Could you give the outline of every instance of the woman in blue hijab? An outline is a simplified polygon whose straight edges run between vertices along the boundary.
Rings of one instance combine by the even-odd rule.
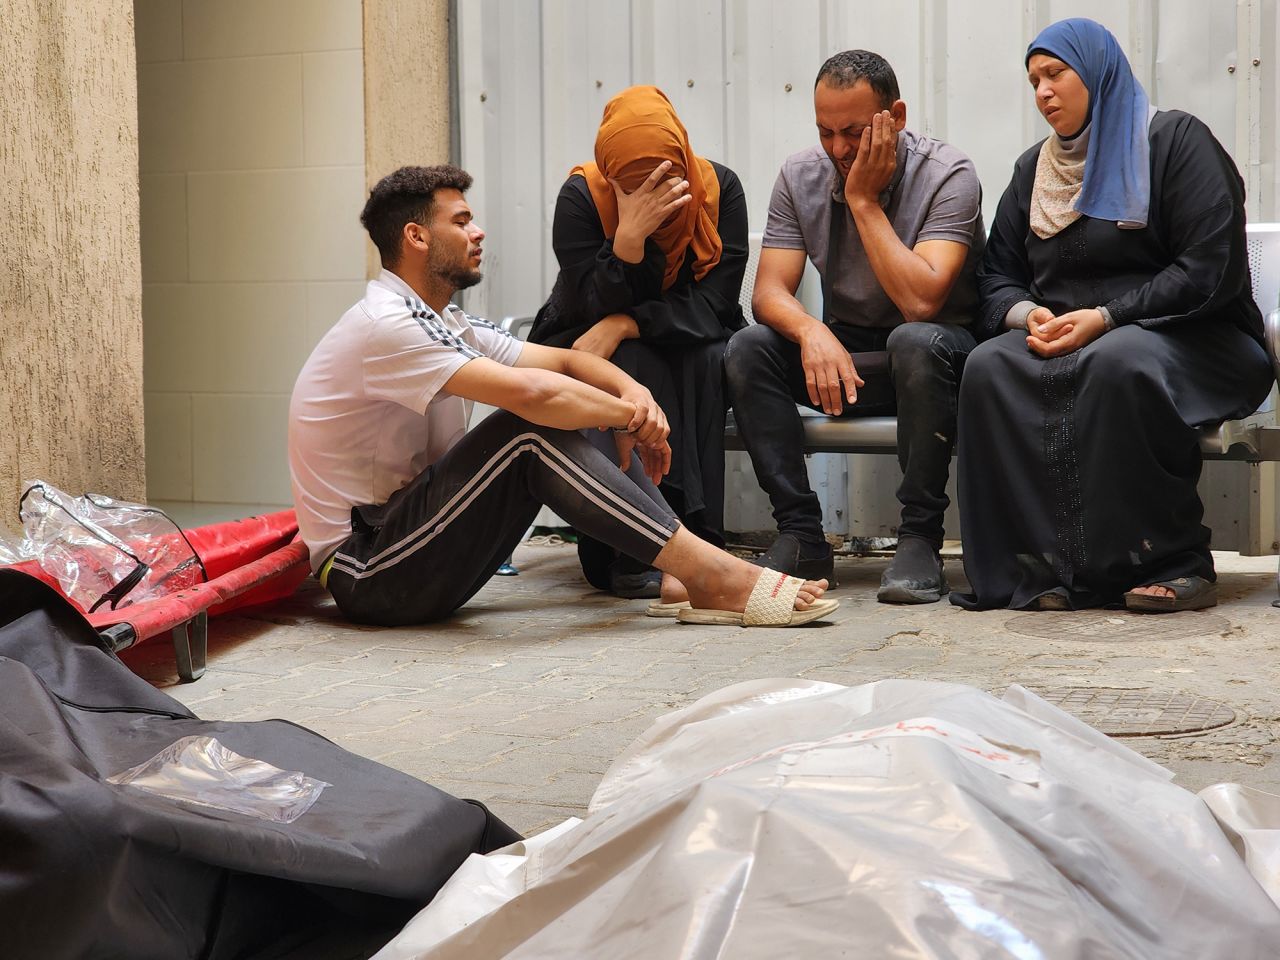
[[[1232,161],[1202,121],[1177,110],[1154,110],[1113,34],[1089,19],[1070,19],[1048,26],[1029,46],[1025,62],[1035,104],[1053,132],[1020,157],[996,213],[979,279],[981,302],[977,333],[986,339],[967,360],[960,396],[958,449],[960,510],[970,595],[951,595],[964,608],[1073,609],[1119,603],[1145,612],[1196,609],[1216,604],[1215,574],[1197,486],[1200,468],[1197,427],[1251,414],[1266,396],[1274,377],[1262,342],[1262,318],[1251,294],[1246,248],[1243,184]]]

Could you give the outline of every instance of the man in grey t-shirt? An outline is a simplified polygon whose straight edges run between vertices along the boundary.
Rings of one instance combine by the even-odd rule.
[[[797,402],[834,416],[898,415],[898,454],[903,473],[898,549],[876,595],[883,603],[935,602],[948,592],[939,556],[947,497],[945,491],[956,425],[956,398],[964,360],[976,343],[968,328],[978,299],[973,276],[984,247],[980,187],[972,162],[953,146],[906,131],[906,112],[892,68],[879,55],[858,49],[834,55],[819,69],[814,98],[820,145],[791,156],[784,164],[773,190],[753,297],[755,324],[732,337],[724,359],[735,418],[762,488],[769,494],[780,535],[761,562],[796,575],[833,579],[833,554],[822,533],[820,506],[807,481]],[[795,296],[808,256],[823,280],[823,318],[810,317]]]

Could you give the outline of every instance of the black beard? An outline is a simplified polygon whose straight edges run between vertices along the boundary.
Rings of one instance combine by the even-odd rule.
[[[476,285],[484,278],[479,269],[472,269],[459,264],[451,264],[439,267],[432,271],[435,278],[455,291],[463,290]]]

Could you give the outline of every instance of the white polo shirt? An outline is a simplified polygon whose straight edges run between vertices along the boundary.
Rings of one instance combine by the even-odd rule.
[[[510,366],[520,357],[522,343],[488,322],[471,317],[451,303],[441,316],[427,306],[399,276],[385,269],[367,285],[365,297],[346,312],[318,344],[299,375],[290,402],[288,448],[294,503],[301,534],[309,549],[314,571],[351,532],[351,510],[356,505],[380,504],[446,453],[465,432],[469,403],[441,388],[469,360],[483,356]]]

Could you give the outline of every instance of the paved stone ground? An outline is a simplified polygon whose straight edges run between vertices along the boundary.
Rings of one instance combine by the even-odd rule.
[[[156,641],[125,654],[133,667],[207,719],[248,720],[280,717],[308,726],[352,750],[429,781],[451,793],[483,800],[519,831],[533,832],[582,812],[608,763],[655,718],[721,686],[758,677],[804,677],[853,685],[891,676],[955,681],[999,693],[1015,681],[1040,692],[1067,686],[1127,690],[1184,691],[1227,705],[1237,714],[1233,724],[1193,736],[1127,738],[1128,745],[1177,772],[1177,781],[1192,790],[1228,779],[1280,793],[1280,611],[1269,606],[1275,594],[1272,558],[1220,562],[1222,603],[1214,612],[1141,617],[1118,611],[1063,613],[963,612],[946,604],[889,608],[873,600],[885,559],[843,559],[838,564],[840,609],[830,623],[789,630],[697,627],[643,617],[640,602],[620,601],[591,591],[581,579],[572,546],[523,546],[515,554],[521,576],[495,579],[454,620],[426,627],[398,629],[357,627],[341,622],[328,596],[312,581],[288,601],[212,622],[208,672],[195,684],[178,684],[168,644]],[[959,563],[947,563],[952,584],[964,582]]]

